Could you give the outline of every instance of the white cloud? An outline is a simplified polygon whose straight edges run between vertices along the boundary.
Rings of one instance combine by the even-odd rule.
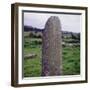
[[[44,28],[45,26],[46,21],[47,21],[50,16],[58,16],[61,22],[63,32],[64,31],[79,32],[82,30],[80,30],[81,28],[81,15],[77,15],[63,14],[55,14],[41,13],[37,13],[25,12],[24,15],[24,25],[27,25],[39,28]]]

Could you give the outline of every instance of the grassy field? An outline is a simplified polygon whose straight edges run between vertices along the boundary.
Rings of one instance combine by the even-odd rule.
[[[24,54],[26,54],[33,53],[37,55],[36,57],[29,59],[24,59],[24,77],[36,77],[41,76],[42,64],[42,60],[41,62],[42,58],[42,48],[41,43],[37,43],[36,41],[41,42],[41,39],[33,38],[29,39],[31,38],[24,38]],[[62,52],[63,56],[62,57],[63,61],[62,65],[63,63],[63,75],[75,75],[80,74],[80,49],[79,45],[78,47],[70,46],[72,47],[68,46],[66,47],[61,48],[63,49]]]

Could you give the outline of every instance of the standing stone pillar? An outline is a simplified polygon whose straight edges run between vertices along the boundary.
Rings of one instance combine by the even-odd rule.
[[[54,76],[61,75],[62,71],[62,45],[61,30],[61,26],[59,18],[56,16],[51,16],[47,21],[45,26],[45,30],[43,32],[42,43],[43,41],[42,46],[42,76]]]

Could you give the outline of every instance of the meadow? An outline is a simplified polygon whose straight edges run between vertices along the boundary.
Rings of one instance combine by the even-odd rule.
[[[40,38],[36,38],[24,37],[24,54],[26,55],[30,53],[33,54],[37,55],[32,58],[24,58],[24,77],[37,77],[41,76],[42,66],[42,39]],[[62,75],[76,75],[80,74],[80,46],[62,46],[62,57],[63,73]]]

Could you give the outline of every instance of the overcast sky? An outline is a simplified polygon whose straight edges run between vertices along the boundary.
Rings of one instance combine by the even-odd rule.
[[[81,31],[81,15],[77,15],[65,14],[52,14],[42,13],[38,13],[24,12],[24,25],[32,26],[38,28],[43,29],[45,26],[46,21],[47,21],[50,16],[58,16],[61,22],[63,32],[64,31],[79,32]]]

